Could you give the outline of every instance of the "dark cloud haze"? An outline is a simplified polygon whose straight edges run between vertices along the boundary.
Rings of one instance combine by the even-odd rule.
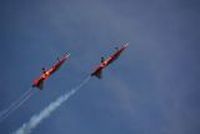
[[[200,2],[197,0],[133,0],[126,1],[112,0],[101,0],[97,1],[93,0],[56,0],[6,0],[0,2],[0,54],[1,70],[0,83],[1,87],[0,94],[0,109],[3,110],[7,107],[30,87],[33,79],[38,76],[42,67],[48,67],[61,55],[68,50],[71,54],[70,61],[66,64],[52,77],[45,84],[45,90],[36,92],[33,97],[3,122],[0,124],[0,133],[5,134],[13,132],[30,119],[32,115],[38,113],[51,102],[55,100],[58,96],[67,92],[89,74],[96,64],[99,63],[101,56],[107,56],[114,51],[114,47],[119,46],[123,43],[129,42],[129,47],[125,53],[113,64],[106,69],[103,75],[104,79],[98,80],[94,78],[74,96],[40,124],[37,128],[33,130],[33,134],[53,134],[57,133],[62,134],[87,134],[91,133],[98,134],[193,134],[200,134],[200,122],[199,118],[200,110],[200,52],[200,24]]]

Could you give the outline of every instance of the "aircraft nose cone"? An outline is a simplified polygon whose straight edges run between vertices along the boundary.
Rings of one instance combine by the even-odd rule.
[[[125,48],[128,47],[129,43],[126,43],[124,46]]]

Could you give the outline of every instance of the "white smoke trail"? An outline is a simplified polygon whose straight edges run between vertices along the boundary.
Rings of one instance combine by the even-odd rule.
[[[14,106],[22,100],[20,99],[22,99],[33,89],[31,88],[25,92],[23,93],[25,94],[23,94],[16,100],[6,109],[2,111],[1,110],[0,117],[1,119],[1,116],[7,112],[11,109],[12,109],[13,105]]]
[[[38,114],[31,117],[31,120],[30,118],[29,122],[23,124],[21,128],[20,128],[15,132],[13,133],[16,134],[27,134],[31,133],[33,129],[39,125],[44,119],[51,115],[52,112],[54,111],[66,101],[72,96],[82,87],[89,81],[90,77],[91,76],[89,76],[76,87],[72,89],[71,90],[71,91],[61,96],[55,101],[51,103]]]
[[[27,100],[32,96],[33,92],[32,93],[32,88],[31,88],[28,90],[15,101],[6,109],[1,112],[0,115],[0,122],[1,122],[5,119],[12,113],[16,110]]]
[[[33,95],[33,92],[31,92],[25,96],[22,100],[12,107],[9,111],[4,114],[3,115],[0,120],[0,122],[1,122],[6,119],[9,115],[15,111],[23,104]]]

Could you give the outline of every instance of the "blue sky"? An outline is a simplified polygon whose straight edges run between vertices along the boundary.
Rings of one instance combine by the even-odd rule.
[[[1,19],[0,24],[0,52],[1,70],[0,83],[1,87],[0,94],[0,109],[3,110],[7,107],[30,87],[33,79],[39,75],[42,67],[50,67],[55,61],[57,57],[68,51],[72,54],[68,63],[63,66],[59,71],[45,83],[45,88],[42,92],[36,91],[33,97],[4,121],[0,126],[0,133],[10,133],[14,131],[30,119],[31,116],[39,112],[51,102],[55,100],[58,96],[67,92],[89,74],[96,64],[99,64],[101,56],[107,56],[114,51],[114,47],[119,46],[126,42],[130,43],[129,47],[125,53],[114,63],[106,69],[102,80],[98,80],[94,78],[74,96],[37,127],[33,132],[35,134],[53,134],[57,133],[62,134],[68,133],[75,134],[86,134],[90,133],[101,134],[108,134],[112,133],[117,134],[189,134],[187,133],[198,134],[200,131],[200,122],[198,118],[200,111],[199,103],[200,101],[200,88],[199,83],[200,77],[199,42],[200,18],[199,14],[200,10],[200,3],[196,0],[154,0],[150,1],[146,0],[138,0],[112,1],[101,0],[97,1],[93,0],[78,1],[68,0],[33,0],[29,1],[23,0],[8,0],[0,2]]]

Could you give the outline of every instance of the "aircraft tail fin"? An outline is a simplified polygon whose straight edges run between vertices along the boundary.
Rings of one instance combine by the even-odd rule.
[[[41,82],[38,86],[39,91],[40,90],[43,90],[43,84],[45,83]]]
[[[95,76],[99,79],[102,79],[102,70],[95,72],[92,74],[91,75],[91,76]]]
[[[35,87],[39,89],[39,90],[43,90],[43,86],[44,82],[43,81],[37,84],[36,83],[31,86],[34,87]]]

